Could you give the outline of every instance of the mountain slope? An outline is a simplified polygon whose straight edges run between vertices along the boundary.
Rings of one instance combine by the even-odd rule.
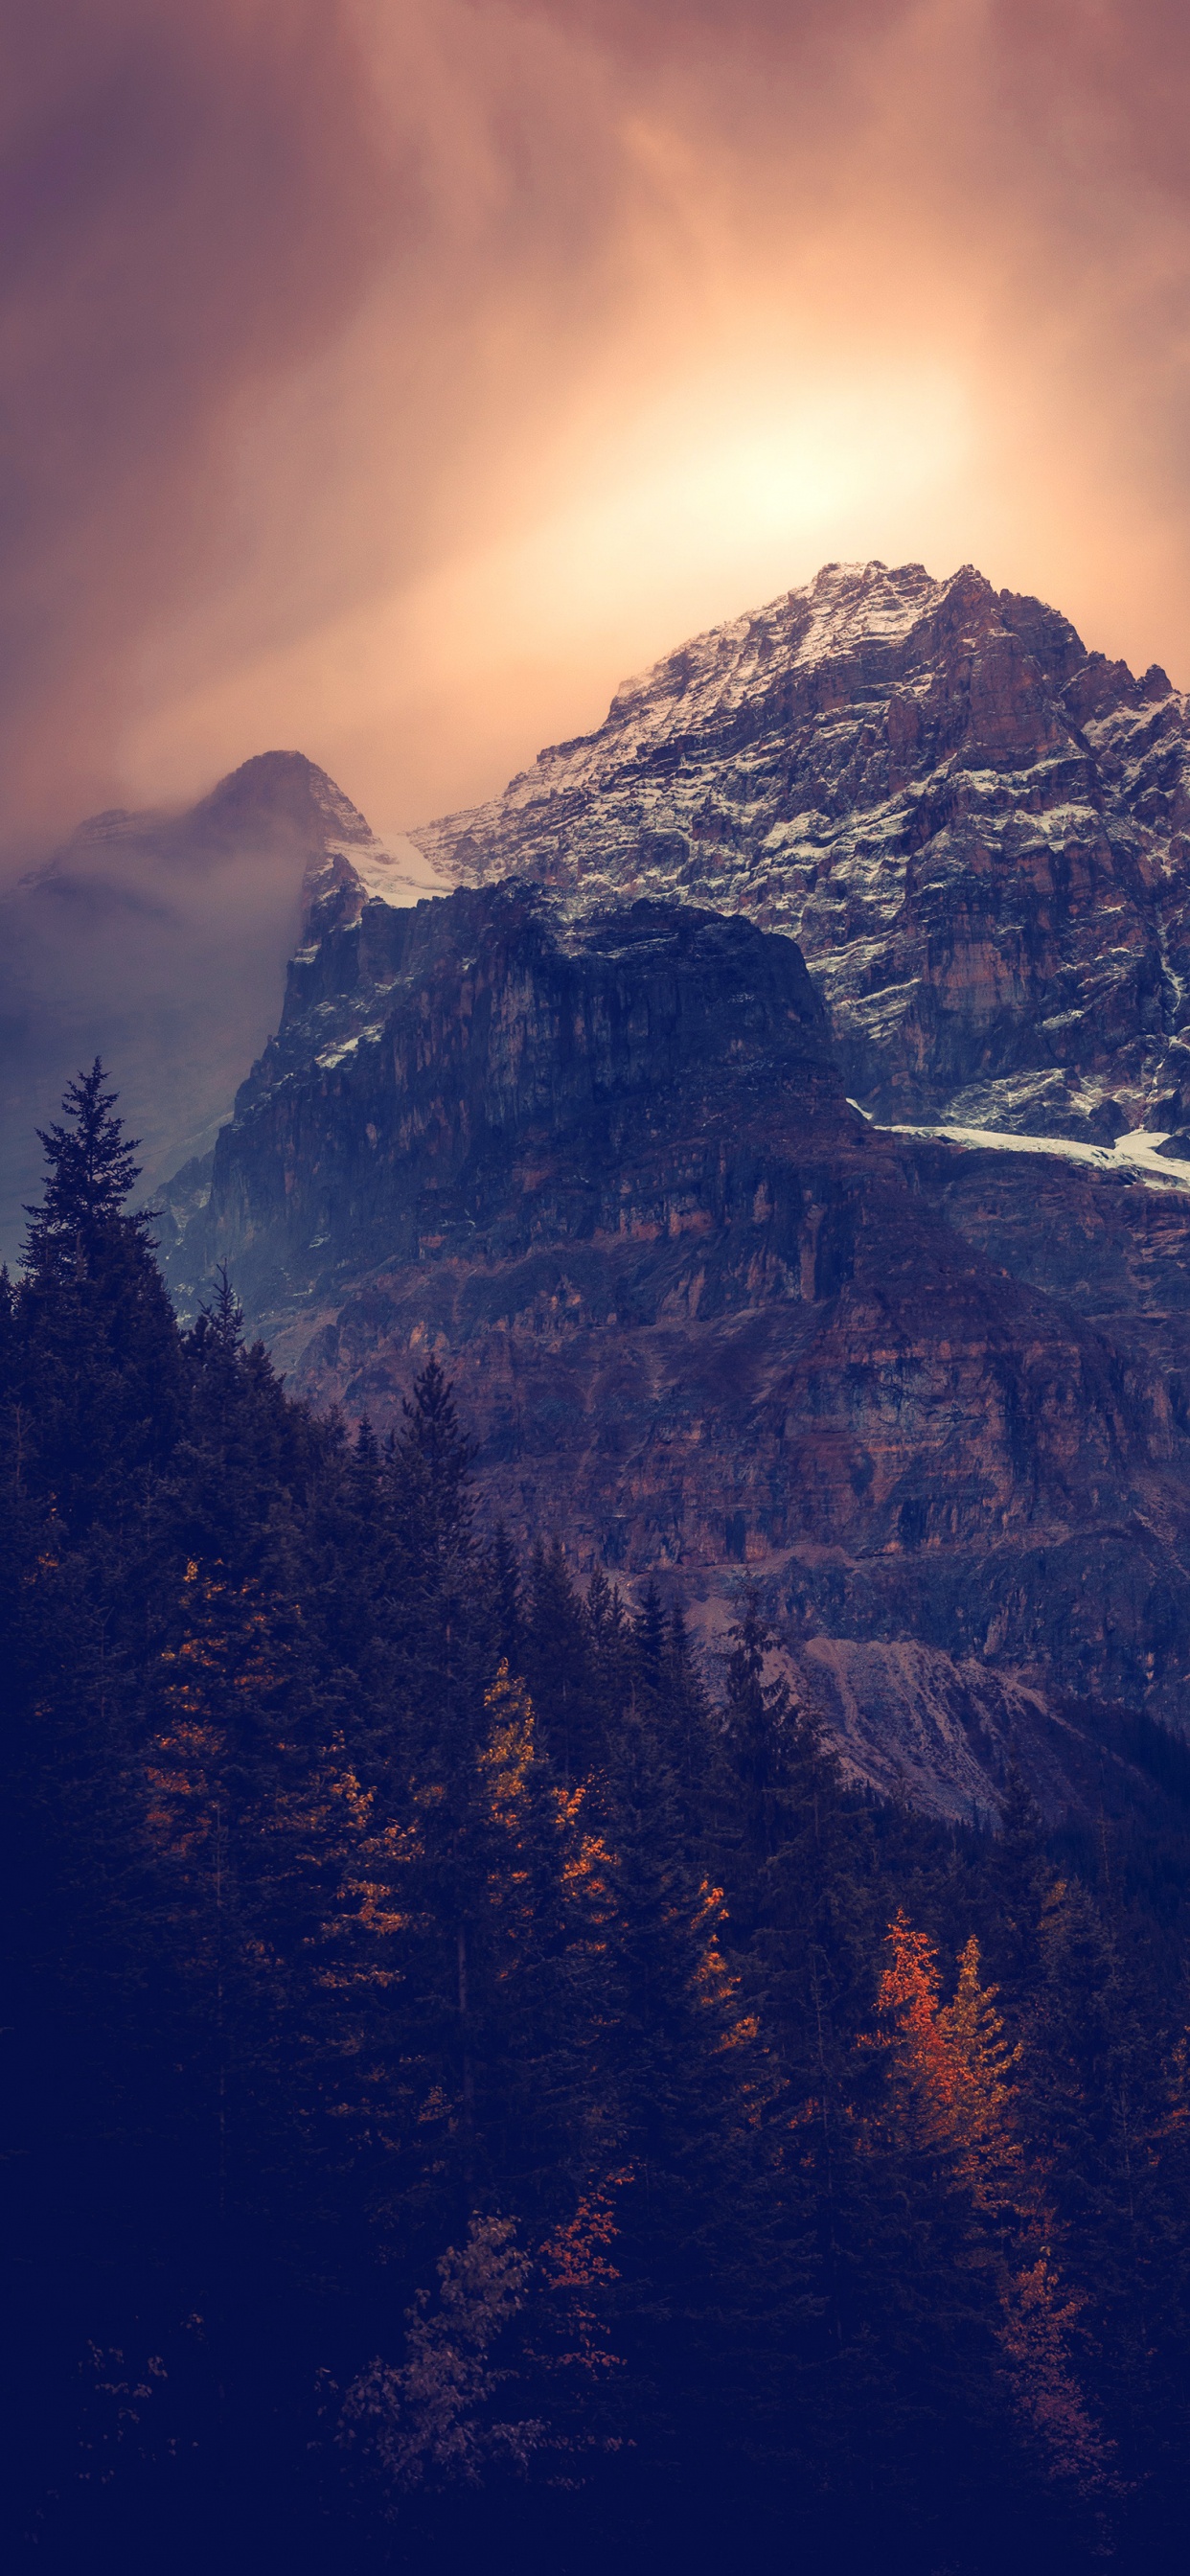
[[[413,837],[447,881],[486,882],[517,872],[584,906],[617,894],[671,896],[745,914],[796,937],[829,1008],[849,1090],[880,1116],[1096,1139],[1144,1126],[1171,1129],[1190,1113],[1190,767],[1186,703],[1155,666],[1142,679],[1084,647],[1068,621],[1036,600],[996,591],[971,567],[936,582],[919,566],[826,566],[810,585],[688,644],[617,694],[605,724],[591,737],[553,747],[491,804],[419,829]]]
[[[661,1573],[716,1632],[751,1569],[801,1683],[863,1776],[951,1813],[992,1806],[1014,1736],[1047,1804],[1097,1795],[1096,1707],[1181,1712],[1190,1614],[1190,1371],[1180,1365],[1189,1303],[1190,1194],[1176,1179],[1042,1156],[1053,1267],[1027,1221],[1038,1191],[1038,1156],[980,1154],[878,1131],[847,1104],[824,1013],[794,943],[746,921],[648,899],[579,913],[515,881],[398,911],[373,900],[293,962],[282,1028],[244,1086],[216,1148],[209,1199],[178,1235],[169,1269],[186,1302],[224,1259],[297,1392],[388,1428],[430,1350],[441,1355],[478,1442],[481,1491],[517,1537],[558,1529],[578,1567]]]

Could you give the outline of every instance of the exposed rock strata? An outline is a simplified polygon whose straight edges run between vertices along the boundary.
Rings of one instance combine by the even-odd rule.
[[[517,1534],[560,1528],[578,1565],[663,1573],[714,1628],[748,1568],[758,1577],[802,1685],[863,1775],[954,1813],[992,1802],[1015,1733],[1050,1804],[1072,1791],[1087,1727],[1060,1714],[1067,1699],[1182,1716],[1190,1631],[1190,1421],[1183,1364],[1190,1195],[1036,1155],[982,1155],[873,1128],[847,1104],[824,1012],[793,942],[684,904],[641,902],[577,915],[516,883],[398,912],[373,901],[294,962],[282,1028],[243,1089],[216,1151],[210,1199],[181,1233],[172,1272],[188,1296],[224,1257],[297,1390],[385,1426],[430,1349],[444,1357],[477,1438],[484,1497]]]
[[[492,804],[417,830],[418,844],[448,879],[486,883],[518,871],[584,907],[621,895],[671,896],[736,912],[796,937],[829,1007],[849,1090],[885,1119],[945,1119],[1030,1133],[1109,1138],[1122,1127],[1173,1127],[1190,1114],[1190,779],[1186,702],[1155,666],[1141,679],[1084,646],[1068,621],[1036,600],[994,590],[972,567],[936,582],[920,566],[827,566],[809,586],[688,644],[617,694],[605,724],[592,736],[549,749]]]

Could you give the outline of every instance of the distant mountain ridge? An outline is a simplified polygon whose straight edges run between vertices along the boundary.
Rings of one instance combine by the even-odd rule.
[[[0,1232],[10,1259],[23,1231],[21,1205],[35,1196],[41,1156],[33,1129],[55,1114],[65,1081],[99,1052],[113,1070],[130,1130],[141,1138],[146,1186],[152,1191],[184,1158],[208,1151],[246,1067],[275,1021],[287,955],[329,904],[348,909],[381,886],[406,902],[413,891],[350,800],[316,765],[297,752],[277,751],[251,758],[188,811],[104,812],[85,821],[64,845],[0,897]]]
[[[1190,737],[1186,701],[1155,665],[1142,678],[1084,646],[1068,620],[1035,599],[997,591],[970,565],[939,582],[920,566],[828,565],[805,587],[693,640],[617,692],[605,723],[590,736],[551,748],[489,804],[416,829],[411,836],[447,882],[482,883],[522,874],[578,907],[641,894],[714,905],[795,937],[826,1002],[850,1091],[879,1117],[1104,1140],[1126,1128],[1174,1128],[1190,1115]]]

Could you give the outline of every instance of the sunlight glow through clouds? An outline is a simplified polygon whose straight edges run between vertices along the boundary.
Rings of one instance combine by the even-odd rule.
[[[928,363],[911,370],[803,385],[770,372],[746,381],[725,370],[691,376],[641,411],[619,436],[577,428],[542,462],[536,515],[522,496],[493,541],[446,560],[380,602],[373,602],[169,709],[169,743],[155,741],[156,717],[126,747],[129,768],[149,780],[162,753],[172,767],[186,746],[226,732],[237,690],[250,684],[256,740],[315,745],[327,729],[373,735],[380,724],[408,743],[409,801],[399,815],[371,817],[387,830],[428,818],[437,782],[418,763],[419,738],[442,739],[452,704],[471,751],[464,795],[495,792],[508,774],[509,721],[531,675],[540,716],[519,757],[528,763],[546,741],[598,724],[618,681],[706,626],[731,618],[811,576],[824,560],[889,552],[890,537],[936,513],[970,475],[974,437],[968,399],[958,379]]]
[[[303,747],[377,821],[425,817],[492,793],[544,743],[597,724],[624,674],[839,559],[920,560],[938,577],[970,560],[994,583],[1047,598],[1099,649],[1190,673],[1190,365],[1184,321],[1190,265],[1190,13],[1168,0],[1080,8],[1068,0],[571,0],[215,0],[187,13],[147,0],[66,12],[77,40],[62,46],[53,2],[15,14],[6,97],[16,209],[3,408],[11,449],[0,605],[0,836],[59,831],[96,808],[194,796],[264,746]]]
[[[829,389],[761,407],[697,380],[655,407],[618,454],[592,461],[579,498],[498,545],[436,574],[400,608],[431,644],[448,633],[451,664],[457,670],[461,629],[470,629],[472,667],[502,656],[519,633],[566,649],[599,636],[652,631],[657,653],[679,644],[692,627],[732,616],[809,574],[826,556],[865,551],[906,504],[936,501],[939,483],[958,475],[968,463],[970,432],[961,387],[937,373]]]

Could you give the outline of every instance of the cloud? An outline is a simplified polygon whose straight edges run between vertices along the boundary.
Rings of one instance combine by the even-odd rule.
[[[344,291],[358,293],[403,202],[398,173],[380,146],[375,103],[355,30],[336,0],[284,0],[284,6],[205,0],[201,10],[148,0],[16,0],[5,20],[0,145],[0,305],[6,457],[0,628],[0,710],[10,791],[36,808],[65,798],[73,782],[112,771],[114,741],[137,685],[136,650],[160,607],[235,575],[243,543],[230,476],[234,407],[258,395],[337,327]]]
[[[63,824],[93,804],[186,796],[270,742],[300,742],[385,827],[494,789],[545,740],[597,719],[616,679],[689,631],[853,553],[979,563],[995,580],[1051,595],[1094,641],[1190,681],[1188,350],[1190,23],[1168,0],[620,0],[205,0],[13,0],[3,36],[3,399],[7,448],[0,534],[0,760],[11,830]]]

